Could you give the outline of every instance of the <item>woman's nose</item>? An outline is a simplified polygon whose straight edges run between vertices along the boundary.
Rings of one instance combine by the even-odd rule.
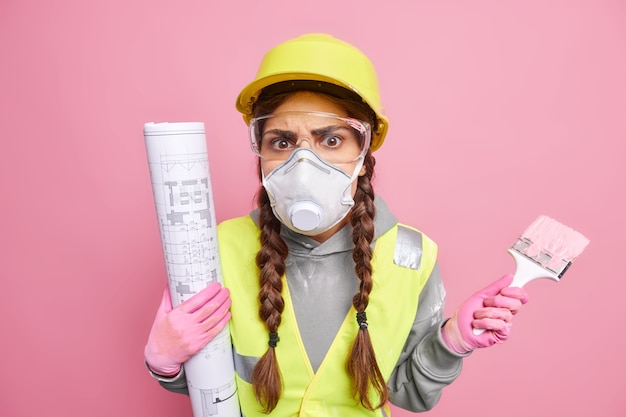
[[[312,142],[310,138],[306,137],[302,137],[297,139],[296,145],[297,149],[299,147],[312,148]]]

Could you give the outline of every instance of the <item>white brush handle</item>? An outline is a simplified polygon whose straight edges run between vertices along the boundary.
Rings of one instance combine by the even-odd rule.
[[[550,279],[558,282],[559,278],[556,274],[540,266],[540,265],[524,256],[514,249],[511,248],[507,250],[513,257],[516,263],[516,270],[510,287],[522,287],[532,280],[543,278]],[[481,335],[486,329],[473,329],[474,335]]]

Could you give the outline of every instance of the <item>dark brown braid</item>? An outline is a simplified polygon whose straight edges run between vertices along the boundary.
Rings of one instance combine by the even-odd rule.
[[[269,348],[254,368],[252,375],[252,383],[256,398],[268,413],[276,407],[282,391],[282,381],[275,352],[277,337],[277,330],[281,321],[281,314],[284,309],[284,300],[281,294],[282,290],[282,283],[281,278],[285,271],[285,262],[288,252],[287,246],[280,236],[281,223],[274,215],[270,206],[268,196],[264,189],[260,189],[257,201],[260,209],[259,222],[261,229],[260,239],[261,247],[256,257],[256,262],[260,272],[260,290],[258,298],[260,304],[259,313],[260,318],[265,322],[270,334]]]
[[[371,262],[372,254],[371,244],[374,236],[374,218],[375,214],[374,193],[371,181],[373,175],[375,160],[370,151],[367,152],[364,165],[366,172],[363,176],[359,177],[357,190],[354,198],[355,204],[351,211],[350,221],[352,228],[352,239],[355,246],[353,253],[356,274],[360,281],[359,291],[353,298],[353,305],[357,312],[357,321],[360,327],[347,362],[347,371],[353,381],[353,392],[355,396],[365,408],[372,410],[382,407],[388,400],[389,395],[386,383],[377,363],[367,326],[365,311],[369,302],[369,295],[373,287]],[[378,395],[380,400],[377,404],[373,404],[369,397],[371,387]]]

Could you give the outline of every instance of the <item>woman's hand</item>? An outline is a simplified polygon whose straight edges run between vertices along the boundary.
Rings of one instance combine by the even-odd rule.
[[[160,375],[169,376],[179,373],[181,365],[199,351],[225,327],[230,317],[229,309],[231,304],[229,290],[223,287],[218,283],[213,283],[173,309],[168,286],[164,292],[163,297],[152,326],[144,352],[146,361],[152,371]]]
[[[487,347],[497,343],[501,343],[508,339],[511,329],[513,317],[529,299],[525,289],[518,287],[508,287],[513,279],[512,274],[507,274],[466,300],[442,328],[442,336],[445,343],[450,349],[460,354],[465,354],[477,348]],[[473,329],[485,329],[483,333],[478,334]]]

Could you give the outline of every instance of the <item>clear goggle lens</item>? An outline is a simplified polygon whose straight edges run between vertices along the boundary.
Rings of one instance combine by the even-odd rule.
[[[370,145],[371,131],[369,124],[360,120],[338,116],[330,113],[316,112],[286,112],[282,113],[267,115],[255,118],[250,121],[249,128],[252,149],[258,155],[266,160],[281,161],[288,159],[295,150],[301,147],[308,147],[315,151],[321,158],[331,163],[346,163],[355,161],[365,154]]]

